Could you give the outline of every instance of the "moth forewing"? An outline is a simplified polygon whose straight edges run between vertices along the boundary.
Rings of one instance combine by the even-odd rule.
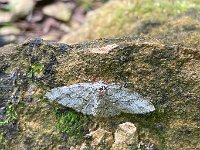
[[[106,117],[118,115],[122,112],[129,113],[137,113],[141,114],[150,112],[155,110],[154,106],[147,100],[141,97],[138,93],[132,92],[128,89],[123,87],[119,84],[113,83],[107,85],[101,81],[93,83],[80,83],[68,86],[60,87],[52,89],[49,93],[48,91],[46,95],[50,100],[54,100],[63,105],[72,108],[77,111],[86,114],[101,117]]]
[[[150,101],[143,98],[136,93],[134,94],[129,95],[129,97],[128,97],[122,101],[118,102],[118,108],[122,110],[123,112],[128,113],[143,114],[151,112],[155,110],[155,108],[151,103]]]

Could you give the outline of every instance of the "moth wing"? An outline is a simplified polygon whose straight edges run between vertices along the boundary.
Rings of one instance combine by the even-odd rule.
[[[108,86],[101,81],[97,82],[96,82],[92,84],[90,82],[90,87],[85,89],[84,92],[88,94],[84,96],[84,98],[87,102],[84,106],[81,112],[84,114],[86,114],[96,116],[101,116],[101,114],[102,108],[100,107],[103,99],[102,98],[101,96],[100,98],[100,92],[99,90],[100,88],[106,86],[104,87]],[[99,113],[100,111],[100,115]]]
[[[60,99],[61,98],[65,96],[63,95],[66,95],[68,91],[68,87],[67,86],[63,86],[63,87],[54,88],[50,90],[50,91],[45,94],[45,96],[49,99],[53,101],[54,100]]]
[[[94,92],[90,94],[88,98],[89,98],[89,99],[85,105],[84,106],[81,112],[84,114],[86,114],[96,116],[97,115],[96,111],[97,113],[99,103],[98,94],[95,92]]]
[[[84,92],[83,92],[85,88],[85,87],[88,88],[88,86],[85,86],[83,83],[79,83],[81,84],[70,85],[72,86],[66,86],[54,88],[52,89],[48,92],[47,92],[45,96],[49,99],[52,100],[57,100],[57,99],[59,100],[69,95],[69,96],[74,97],[81,95],[84,95]]]
[[[87,103],[83,108],[81,112],[85,114],[96,116],[100,117],[113,116],[117,114],[118,114],[118,110],[116,110],[116,109],[109,100],[109,97],[106,96],[108,95],[100,90],[98,90],[102,87],[107,87],[107,85],[101,82],[97,82],[93,84],[92,84],[89,92],[89,88],[88,90],[84,92],[88,93],[90,92],[89,96],[88,94],[88,99]]]
[[[85,114],[92,114],[93,116],[92,107],[93,107],[92,104],[94,105],[96,105],[92,103],[95,98],[95,88],[89,83],[78,83],[80,84],[76,84],[69,86],[60,87],[50,90],[50,92],[47,92],[46,96],[51,100],[54,100],[63,105],[74,109],[79,112],[81,112]],[[86,106],[91,106],[89,107],[86,110]],[[91,104],[89,104],[90,102]]]
[[[125,96],[126,97],[121,97],[121,98],[118,102],[118,108],[122,110],[122,111],[126,113],[130,113],[143,114],[151,112],[155,110],[155,108],[151,102],[141,97],[139,94],[135,93],[130,93]]]
[[[155,110],[154,106],[151,103],[151,102],[143,98],[137,93],[133,93],[128,90],[129,89],[119,87],[119,85],[112,85],[109,90],[109,94],[108,92],[111,101],[115,104],[118,109],[118,111],[121,111],[127,113],[131,113],[142,114],[150,112]]]

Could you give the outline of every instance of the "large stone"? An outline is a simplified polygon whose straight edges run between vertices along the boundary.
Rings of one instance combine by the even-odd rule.
[[[122,0],[113,0],[115,1],[110,1],[106,4],[100,8],[96,10],[91,12],[87,14],[87,19],[83,26],[77,28],[75,31],[65,35],[61,40],[61,42],[74,43],[84,41],[90,39],[92,39],[104,37],[114,37],[128,33],[129,33],[132,28],[133,28],[134,24],[130,24],[130,19],[134,20],[134,14],[129,12],[127,9],[128,3],[131,4],[128,6],[132,6],[135,4],[131,1],[127,0],[120,1]],[[125,16],[127,17],[122,17]]]
[[[35,0],[10,0],[10,4],[9,4],[11,8],[12,18],[12,20],[16,20],[20,18],[22,18],[28,15],[33,9],[35,5]]]
[[[67,4],[60,2],[56,2],[58,3],[51,4],[44,7],[42,11],[43,11],[44,14],[52,17],[65,22],[69,21],[70,17],[71,17],[72,11],[68,6]]]
[[[20,29],[14,26],[5,26],[1,28],[0,29],[0,35],[15,35],[20,33]]]
[[[92,82],[103,80],[108,83],[123,82],[123,78],[128,88],[151,100],[157,111],[144,115],[137,115],[123,114],[119,116],[108,118],[112,124],[103,124],[109,132],[114,131],[118,122],[132,122],[137,123],[140,140],[146,144],[153,144],[158,149],[198,149],[200,136],[199,124],[200,88],[200,81],[198,77],[199,73],[198,69],[200,64],[200,52],[198,48],[187,48],[181,45],[176,44],[164,44],[154,39],[140,36],[138,37],[129,37],[117,39],[102,39],[82,44],[74,45],[61,44],[37,39],[27,41],[19,45],[6,46],[0,50],[0,69],[1,87],[8,87],[9,90],[10,84],[6,82],[5,74],[12,78],[12,83],[14,87],[19,87],[19,92],[14,89],[9,91],[0,91],[0,98],[5,101],[11,99],[20,101],[15,108],[20,112],[18,120],[20,127],[20,135],[16,134],[10,137],[9,142],[5,149],[13,149],[14,146],[21,141],[31,141],[33,144],[25,143],[29,149],[50,149],[59,145],[75,145],[72,139],[61,141],[60,133],[56,133],[55,137],[48,137],[53,134],[45,129],[54,129],[56,120],[55,111],[61,106],[55,105],[50,106],[44,97],[45,93],[52,88],[64,85],[72,85],[77,83]],[[91,145],[98,145],[95,147],[101,147],[105,145],[104,141],[110,141],[105,139],[112,138],[112,133],[108,133],[100,129],[91,133],[93,139],[85,141]],[[44,66],[42,73],[42,78],[36,76],[28,77],[31,67],[40,65]],[[32,93],[32,101],[25,101],[26,94],[30,93],[29,88],[34,82],[42,91]],[[92,120],[85,119],[87,122],[84,127],[84,131],[89,131],[94,124]],[[116,45],[115,48],[109,48],[109,52],[105,53],[105,47],[108,48],[108,45]],[[0,128],[0,133],[5,132],[5,128]],[[104,53],[97,53],[97,49],[104,51]],[[31,124],[37,122],[37,129]],[[120,141],[116,139],[115,145],[119,145]],[[119,131],[122,133],[120,126],[118,132],[114,135],[119,135]],[[133,132],[125,132],[129,137]],[[37,147],[38,143],[40,144],[44,143],[44,146]],[[135,147],[133,143],[129,143],[131,147]],[[196,41],[200,41],[197,37]]]
[[[113,139],[112,132],[107,131],[104,129],[99,128],[99,129],[96,130],[90,133],[90,135],[92,138],[91,146],[94,148],[98,148],[103,147],[110,146],[113,141]]]
[[[5,23],[15,21],[19,19],[20,18],[26,17],[33,9],[35,5],[35,1],[33,0],[9,0],[8,8],[9,6],[10,8],[9,13],[8,11],[4,11],[0,10],[0,24],[3,23]]]
[[[12,19],[12,14],[9,12],[4,11],[0,10],[0,24],[10,22]]]
[[[156,34],[158,29],[163,23],[168,22],[168,19],[173,15],[181,12],[190,8],[195,8],[195,6],[198,10],[200,6],[198,2],[185,0],[179,1],[172,1],[166,0],[160,1],[156,1],[148,0],[150,1],[142,0],[111,0],[98,9],[94,10],[87,14],[86,20],[84,24],[80,27],[74,29],[74,32],[67,34],[62,37],[61,42],[68,43],[76,43],[89,40],[103,38],[113,38],[121,36],[128,34],[145,34],[149,33],[153,29],[155,29]],[[171,30],[173,34],[176,31]],[[159,32],[158,36],[161,33]]]
[[[136,132],[136,128],[134,124],[130,122],[125,122],[127,123],[123,123],[119,125],[118,126],[114,134],[114,139],[115,141],[113,145],[112,146],[112,150],[120,150],[125,149],[123,150],[127,149],[126,150],[133,148],[134,146],[136,147],[138,140],[138,136]]]

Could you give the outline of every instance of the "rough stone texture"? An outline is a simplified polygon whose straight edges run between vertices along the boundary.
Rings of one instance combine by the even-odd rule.
[[[74,141],[55,130],[55,125],[58,121],[55,117],[55,109],[65,109],[57,104],[50,104],[44,97],[45,93],[50,89],[61,86],[81,83],[95,82],[101,80],[111,83],[119,83],[126,84],[127,88],[153,101],[157,111],[150,114],[142,115],[138,115],[122,114],[121,116],[108,118],[112,123],[105,125],[113,134],[119,123],[130,121],[137,125],[137,130],[140,141],[140,145],[144,145],[153,144],[155,149],[181,149],[188,150],[195,149],[200,149],[200,145],[199,141],[200,137],[200,77],[199,73],[200,63],[200,36],[199,32],[200,18],[199,9],[192,9],[182,14],[182,10],[188,10],[193,2],[199,7],[199,0],[168,1],[174,5],[163,5],[168,8],[153,7],[147,3],[152,1],[133,0],[119,1],[114,0],[111,2],[113,9],[106,4],[102,12],[98,12],[87,24],[92,24],[83,31],[78,30],[74,35],[70,34],[71,40],[79,41],[104,37],[120,36],[131,32],[130,35],[145,34],[152,36],[160,40],[139,36],[128,38],[96,40],[86,43],[74,45],[59,44],[39,39],[30,40],[19,45],[11,45],[0,49],[0,85],[2,90],[0,92],[1,121],[6,119],[10,115],[7,111],[10,105],[8,101],[18,102],[14,104],[18,117],[7,125],[0,127],[0,134],[5,140],[0,142],[0,149],[68,149],[73,145],[83,145],[77,141]],[[175,16],[167,18],[176,6],[179,12]],[[10,20],[12,16],[7,16],[4,13],[1,21]],[[44,66],[43,70],[38,72],[33,70],[39,66]],[[87,132],[93,124],[91,120],[86,126]],[[82,142],[87,142],[87,146],[91,144],[91,140],[82,139]],[[97,124],[103,124],[103,120],[96,120]],[[164,4],[170,4],[163,0]],[[96,25],[102,24],[102,28]],[[126,7],[129,3],[131,7]],[[110,13],[105,11],[105,7]],[[70,110],[65,108],[66,112]],[[118,10],[116,6],[120,6]]]
[[[91,137],[92,137],[92,141],[91,146],[95,149],[102,149],[104,146],[105,148],[110,146],[112,144],[113,140],[112,132],[109,132],[103,129],[99,129],[101,128],[97,129],[97,130],[90,133]]]
[[[138,135],[144,143],[153,143],[157,149],[179,149],[183,148],[187,150],[199,148],[200,122],[199,123],[200,101],[200,82],[198,72],[200,64],[200,52],[198,48],[189,48],[175,43],[169,44],[164,44],[158,40],[146,37],[139,36],[116,39],[109,39],[97,40],[82,44],[70,45],[55,43],[38,39],[30,40],[18,45],[4,47],[0,49],[0,71],[1,85],[11,85],[3,80],[15,73],[14,83],[14,88],[9,92],[0,91],[0,96],[3,101],[1,106],[5,106],[7,100],[18,101],[16,109],[18,116],[13,125],[0,127],[0,131],[10,144],[4,144],[4,148],[10,149],[21,146],[21,149],[56,149],[59,144],[66,149],[73,144],[75,145],[74,141],[67,140],[59,133],[54,130],[57,121],[53,114],[55,109],[60,108],[61,106],[50,104],[44,97],[45,93],[50,89],[61,86],[87,82],[95,82],[101,80],[111,83],[126,83],[128,88],[151,100],[157,110],[151,114],[139,115],[122,114],[121,116],[109,118],[113,123],[107,125],[109,132],[116,128],[119,123],[126,122],[133,122],[137,125]],[[100,52],[98,53],[90,50],[98,47]],[[33,69],[43,66],[39,73]],[[34,90],[30,99],[29,89]],[[109,49],[107,53],[101,53],[101,51],[105,51],[105,47]],[[88,122],[87,127],[91,126],[92,122]],[[115,44],[113,48],[107,46]],[[96,120],[97,122],[102,120]]]
[[[122,36],[129,34],[139,35],[142,34],[149,34],[153,30],[158,37],[164,36],[163,39],[167,40],[169,36],[170,42],[174,39],[178,39],[183,40],[186,38],[191,40],[191,36],[184,36],[184,34],[180,36],[179,31],[176,27],[172,31],[170,26],[168,29],[168,27],[170,20],[175,20],[178,18],[180,18],[176,25],[181,24],[183,18],[180,17],[180,13],[187,10],[194,8],[198,10],[200,6],[198,1],[192,0],[173,1],[167,0],[156,0],[158,1],[151,0],[145,1],[147,0],[110,0],[109,2],[100,8],[88,14],[86,22],[80,27],[76,29],[68,35],[63,36],[60,42],[69,43],[77,43],[90,40],[102,38],[112,38]],[[197,26],[200,24],[194,24],[195,20],[197,19],[199,15],[196,15],[196,19],[194,18],[190,19],[192,20],[191,25],[187,26],[183,26],[183,30],[191,31],[198,30]],[[171,36],[166,35],[161,33],[163,31],[164,34],[166,30],[168,34],[174,34],[173,38],[170,38]],[[187,39],[185,42],[189,42]],[[156,32],[160,30],[161,32]],[[192,10],[187,12],[194,11]],[[176,15],[173,17],[171,16]],[[165,29],[163,30],[159,29]]]
[[[114,134],[114,144],[113,144],[111,149],[114,150],[130,150],[134,148],[137,148],[138,140],[138,136],[136,132],[136,128],[134,124],[130,122],[126,122],[126,123],[119,124]]]
[[[200,31],[200,13],[199,9],[192,9],[180,14],[171,18],[170,18],[163,24],[158,27],[154,28],[146,33],[147,34],[158,39],[160,39],[166,43],[171,43],[175,42],[183,45],[188,47],[197,48],[199,49],[200,47],[199,39]]]
[[[99,128],[94,131],[93,131],[86,135],[88,139],[89,137],[91,141],[88,145],[88,141],[86,144],[85,142],[80,145],[78,145],[70,147],[70,150],[86,150],[90,149],[99,150],[110,149],[113,142],[113,137],[112,132],[110,132],[104,129],[100,128]]]

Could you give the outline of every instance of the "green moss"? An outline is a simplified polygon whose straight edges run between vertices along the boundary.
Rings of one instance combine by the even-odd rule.
[[[7,146],[7,141],[4,136],[4,132],[2,133],[0,133],[0,149],[5,147],[6,144]]]
[[[35,75],[40,76],[43,72],[44,68],[45,68],[43,64],[35,64],[31,66],[28,72],[28,74],[32,79]]]
[[[4,149],[5,147],[5,149],[9,147],[8,145],[9,145],[11,140],[9,139],[12,139],[13,134],[17,132],[17,127],[15,125],[18,120],[19,116],[19,109],[21,108],[21,104],[18,102],[19,103],[14,103],[10,101],[8,101],[6,105],[7,105],[6,112],[6,119],[4,120],[0,120],[0,149],[2,148]]]
[[[66,111],[68,112],[60,113],[62,114],[58,113],[56,115],[57,121],[56,125],[56,129],[61,133],[66,133],[71,137],[79,141],[80,140],[83,138],[83,130],[84,120],[86,120],[86,116],[83,116],[73,111]]]
[[[200,8],[200,4],[197,2],[188,1],[184,0],[180,1],[180,0],[177,1],[161,0],[156,1],[152,0],[144,0],[139,2],[137,2],[133,9],[136,13],[143,14],[147,13],[156,12],[168,14],[174,14],[182,12],[192,8]]]
[[[7,103],[8,106],[6,112],[7,115],[6,120],[2,121],[0,119],[0,126],[9,125],[7,124],[11,123],[17,119],[17,111],[18,103],[13,103],[9,101]]]

